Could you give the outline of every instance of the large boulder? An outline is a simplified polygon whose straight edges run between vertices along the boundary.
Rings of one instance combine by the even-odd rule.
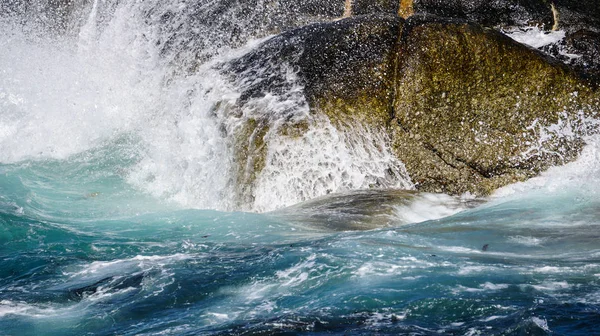
[[[398,70],[396,83],[395,118],[392,128],[395,149],[419,189],[433,192],[487,194],[501,186],[531,177],[552,165],[562,164],[576,158],[583,142],[581,137],[586,131],[584,117],[595,116],[600,110],[597,93],[577,75],[562,65],[516,42],[496,31],[471,24],[412,17],[405,26],[398,52]]]
[[[342,17],[344,12],[345,0],[334,0],[330,1],[316,0],[298,0],[294,1],[280,0],[201,0],[192,2],[185,6],[174,6],[169,2],[151,4],[148,9],[148,22],[151,26],[160,27],[164,40],[160,42],[163,47],[163,55],[167,58],[172,58],[174,64],[187,69],[186,73],[194,70],[197,65],[203,63],[225,48],[237,48],[242,46],[252,39],[262,38],[314,23],[329,22]]]
[[[312,114],[325,116],[341,129],[359,123],[372,129],[388,132],[395,153],[404,163],[418,189],[432,192],[488,194],[498,187],[534,176],[548,167],[568,162],[576,158],[583,144],[583,136],[591,130],[585,123],[587,117],[595,117],[600,109],[598,94],[593,87],[561,63],[517,42],[494,30],[461,21],[414,15],[407,21],[392,15],[356,16],[332,23],[313,25],[290,31],[268,41],[252,52],[230,63],[225,70],[243,91],[238,103],[242,110],[260,98],[293,92],[297,84],[301,84],[303,96]],[[291,110],[289,116],[273,116],[269,110],[242,113],[252,117],[236,136],[252,134],[251,138],[259,140],[241,150],[246,170],[243,176],[253,176],[265,161],[260,158],[247,159],[253,148],[263,148],[256,155],[265,155],[263,136],[274,120],[291,120],[286,131],[301,132],[307,128],[296,120]]]
[[[399,0],[347,0],[351,6],[351,15],[364,15],[369,14],[380,13],[397,14],[399,10]]]

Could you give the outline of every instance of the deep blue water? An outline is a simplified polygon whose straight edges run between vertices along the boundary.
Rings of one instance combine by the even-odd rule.
[[[599,223],[600,203],[592,189],[563,188],[552,193],[540,188],[465,206],[462,212],[440,219],[408,224],[392,215],[386,227],[364,231],[341,231],[344,221],[357,219],[328,197],[320,201],[321,208],[311,205],[282,212],[259,214],[187,209],[153,198],[128,187],[121,174],[130,159],[123,150],[111,148],[122,157],[106,160],[106,147],[61,160],[28,161],[0,165],[0,333],[8,335],[147,335],[322,334],[368,335],[372,334],[537,335],[597,335],[600,322],[600,239]],[[414,208],[425,201],[417,197],[408,203]],[[333,204],[328,214],[321,211],[326,204]],[[357,197],[348,193],[347,201]]]

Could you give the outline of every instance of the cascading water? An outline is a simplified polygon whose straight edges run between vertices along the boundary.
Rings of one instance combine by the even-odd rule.
[[[325,117],[311,114],[294,70],[285,68],[286,92],[272,92],[246,102],[241,109],[235,104],[251,78],[234,81],[221,71],[228,62],[249,52],[271,35],[291,27],[334,19],[344,11],[323,10],[324,16],[308,12],[292,19],[286,16],[283,1],[167,1],[99,0],[74,2],[64,8],[52,1],[30,5],[10,1],[0,3],[0,8],[8,9],[0,20],[0,331],[8,335],[155,334],[208,335],[301,333],[324,334],[593,334],[600,323],[600,259],[597,185],[600,163],[598,136],[590,135],[579,160],[530,180],[502,188],[488,199],[416,193],[402,163],[392,156],[384,134],[357,125],[340,128]],[[262,152],[262,171],[252,176],[256,158],[239,154],[240,150]],[[562,124],[543,131],[569,134],[569,128]],[[296,135],[290,123],[303,130]]]

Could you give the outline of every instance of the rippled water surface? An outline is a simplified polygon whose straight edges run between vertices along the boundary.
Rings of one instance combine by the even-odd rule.
[[[79,9],[77,21],[62,35],[22,20],[0,17],[0,335],[216,335],[325,334],[356,335],[591,335],[599,333],[600,319],[600,168],[600,139],[590,136],[579,161],[551,170],[532,180],[503,188],[487,199],[418,193],[380,134],[358,128],[346,133],[309,114],[292,72],[289,77],[291,91],[258,99],[250,105],[259,108],[236,115],[227,113],[240,94],[240,86],[221,77],[219,65],[254,48],[266,35],[242,36],[236,45],[228,44],[223,30],[242,24],[235,8],[227,11],[220,28],[192,20],[199,12],[167,1],[94,1]],[[233,141],[222,134],[234,132],[258,110],[271,112],[275,118],[296,118],[307,123],[306,135],[294,138],[271,133],[264,137],[269,144],[265,170],[256,178],[252,198],[241,198],[234,178]],[[193,50],[183,29],[200,43]],[[383,180],[387,190],[367,190]],[[206,9],[222,2],[205,2]]]

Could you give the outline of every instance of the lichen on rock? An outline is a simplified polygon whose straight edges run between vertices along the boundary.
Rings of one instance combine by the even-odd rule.
[[[478,194],[486,194],[503,185],[533,176],[552,165],[563,164],[576,158],[583,141],[579,135],[562,136],[558,133],[540,141],[538,132],[565,119],[575,122],[598,112],[598,96],[591,87],[574,73],[557,63],[493,30],[470,24],[436,19],[432,20],[414,17],[407,22],[398,51],[399,67],[395,105],[395,119],[392,127],[395,149],[420,190],[453,193],[472,192]]]

